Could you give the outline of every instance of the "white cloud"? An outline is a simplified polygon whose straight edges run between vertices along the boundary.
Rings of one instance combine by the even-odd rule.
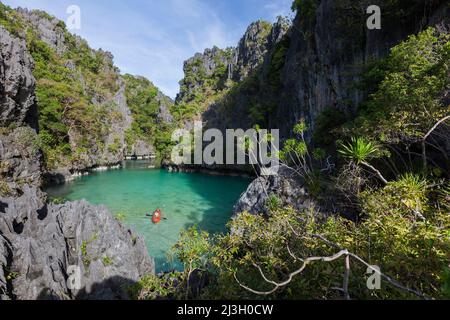
[[[291,7],[293,0],[272,0],[266,3],[265,3],[263,7],[271,18],[271,21],[275,19],[279,16],[291,16],[292,14]]]

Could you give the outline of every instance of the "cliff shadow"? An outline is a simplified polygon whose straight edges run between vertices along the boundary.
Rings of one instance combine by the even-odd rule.
[[[135,291],[139,289],[138,284],[136,281],[119,276],[114,276],[99,282],[93,284],[89,291],[85,286],[70,298],[76,300],[132,300],[132,296]],[[62,299],[61,295],[54,292],[48,289],[43,289],[36,300],[60,300]]]

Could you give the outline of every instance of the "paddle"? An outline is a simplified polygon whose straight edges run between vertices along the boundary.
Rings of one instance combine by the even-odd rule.
[[[145,218],[146,217],[153,217],[153,214],[146,214]],[[168,218],[166,217],[162,217],[162,220],[168,220]]]

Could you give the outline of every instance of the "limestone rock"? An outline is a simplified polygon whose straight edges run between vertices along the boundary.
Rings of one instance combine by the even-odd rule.
[[[137,281],[145,274],[154,273],[154,262],[148,256],[143,239],[114,219],[104,207],[93,206],[83,201],[67,203],[63,205],[49,205],[42,202],[36,194],[40,192],[34,188],[26,188],[24,194],[18,198],[0,198],[3,210],[0,216],[0,230],[3,238],[11,245],[12,251],[0,257],[4,266],[6,260],[9,278],[7,288],[1,286],[4,277],[0,274],[0,292],[5,291],[8,298],[15,299],[123,299],[129,298],[123,286]],[[81,287],[74,289],[69,285],[68,276],[71,266],[80,272]]]
[[[0,26],[0,127],[6,127],[12,123],[18,126],[25,124],[29,125],[33,128],[37,129],[37,111],[36,100],[34,92],[35,86],[35,81],[32,72],[34,64],[31,57],[27,52],[25,42],[19,39],[12,37],[7,30]]]
[[[37,32],[41,40],[45,42],[48,46],[55,50],[59,54],[63,54],[67,49],[65,42],[65,38],[63,29],[61,23],[61,21],[56,18],[49,15],[42,11],[36,10],[29,10],[25,8],[18,8],[17,11]]]
[[[268,215],[267,201],[270,196],[275,196],[282,202],[279,204],[285,207],[290,206],[299,211],[311,208],[315,206],[315,204],[309,196],[304,186],[304,181],[294,172],[284,167],[279,169],[278,174],[270,176],[260,176],[251,183],[246,191],[242,195],[234,207],[234,214],[236,215],[245,211],[254,214],[261,214]]]

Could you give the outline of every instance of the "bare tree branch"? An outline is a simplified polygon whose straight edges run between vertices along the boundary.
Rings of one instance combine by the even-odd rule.
[[[428,138],[441,124],[450,119],[450,115],[448,116],[447,116],[438,121],[427,133],[424,137],[422,141],[422,152],[423,170],[426,171],[427,169],[427,165],[426,146],[426,141]]]

